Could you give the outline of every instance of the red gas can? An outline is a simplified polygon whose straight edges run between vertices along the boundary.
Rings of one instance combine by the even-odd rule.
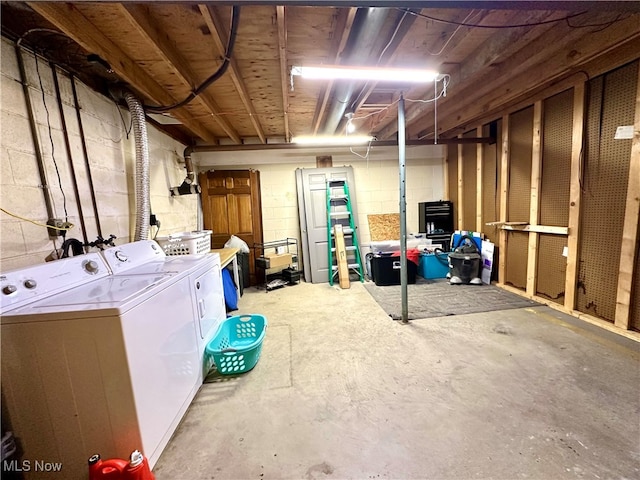
[[[129,461],[120,459],[111,459],[102,461],[100,455],[96,454],[89,458],[89,480],[155,480],[155,476],[151,472],[147,459],[137,449],[132,453]]]

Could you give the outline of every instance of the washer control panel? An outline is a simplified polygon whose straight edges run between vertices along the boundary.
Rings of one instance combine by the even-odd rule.
[[[95,279],[110,275],[110,271],[101,255],[96,252],[53,261],[6,272],[0,274],[0,314],[4,313],[27,304],[86,283]]]

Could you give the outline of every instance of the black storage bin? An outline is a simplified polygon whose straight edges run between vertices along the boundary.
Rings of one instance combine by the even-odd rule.
[[[373,280],[377,286],[400,285],[400,275],[401,271],[400,264],[400,257],[388,255],[375,255],[371,257],[371,267]],[[411,261],[407,259],[407,284],[416,284],[417,265]]]
[[[240,281],[245,288],[250,286],[250,272],[249,263],[250,253],[238,252],[237,257],[238,263],[240,268],[239,275],[241,274]]]

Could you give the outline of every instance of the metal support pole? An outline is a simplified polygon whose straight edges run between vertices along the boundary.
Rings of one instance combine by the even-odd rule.
[[[406,186],[405,175],[406,171],[405,152],[405,114],[403,93],[401,93],[398,103],[398,143],[399,165],[399,183],[400,199],[399,203],[400,219],[400,264],[401,294],[402,322],[407,324],[408,320],[407,263],[406,226]]]

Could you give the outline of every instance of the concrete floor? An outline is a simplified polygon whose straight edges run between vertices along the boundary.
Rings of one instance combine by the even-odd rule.
[[[266,314],[269,324],[260,361],[253,371],[238,377],[223,377],[216,382],[204,384],[154,470],[157,480],[240,479],[371,479],[386,478],[471,479],[476,478],[509,479],[640,478],[640,345],[544,307],[540,307],[417,320],[407,325],[392,321],[358,282],[348,289],[303,283],[270,292],[248,289],[240,301],[240,313]]]

